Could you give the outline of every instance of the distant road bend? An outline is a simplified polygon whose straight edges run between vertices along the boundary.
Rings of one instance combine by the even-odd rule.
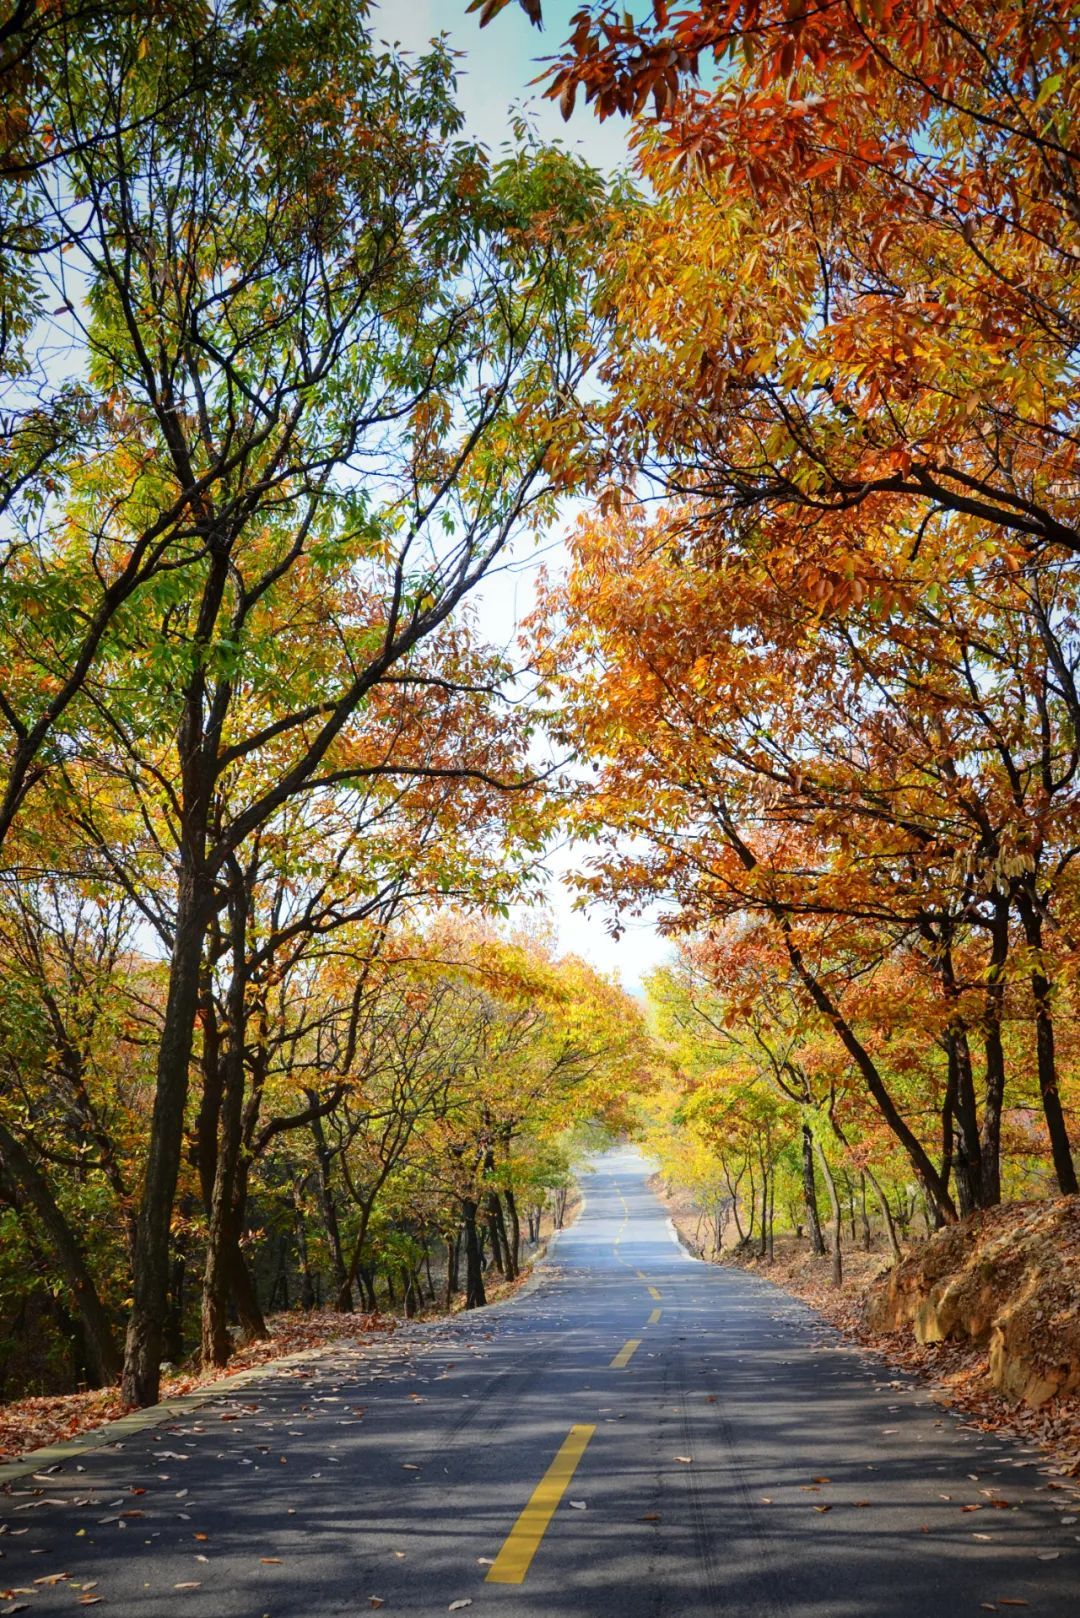
[[[65,1613],[94,1601],[129,1618],[317,1618],[366,1612],[436,1614],[469,1607],[492,1618],[785,1618],[948,1618],[1029,1609],[1034,1618],[1079,1618],[1075,1497],[1026,1451],[969,1429],[934,1405],[925,1391],[855,1351],[802,1306],[754,1278],[693,1262],[676,1246],[637,1153],[621,1149],[598,1160],[580,1221],[562,1236],[540,1283],[510,1304],[429,1326],[370,1348],[332,1351],[299,1367],[278,1367],[174,1421],[14,1482],[0,1502],[0,1612]]]

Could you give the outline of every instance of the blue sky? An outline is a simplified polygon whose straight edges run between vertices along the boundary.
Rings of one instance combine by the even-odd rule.
[[[568,34],[571,16],[579,9],[581,0],[544,0],[545,27],[541,32],[531,26],[515,0],[483,30],[476,14],[466,15],[467,0],[388,0],[378,8],[374,30],[381,37],[418,51],[436,34],[446,33],[454,48],[466,53],[461,64],[459,98],[472,132],[495,151],[506,137],[508,115],[513,107],[529,106],[543,138],[559,139],[581,150],[598,167],[614,167],[626,160],[625,124],[614,118],[600,125],[589,111],[580,106],[566,125],[552,102],[543,100],[542,87],[529,85],[541,70],[539,58],[555,53]]]

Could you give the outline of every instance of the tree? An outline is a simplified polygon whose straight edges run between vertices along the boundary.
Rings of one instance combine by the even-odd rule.
[[[955,1171],[961,1210],[998,1199],[999,1140],[1005,1081],[1002,1017],[1013,954],[1018,983],[1032,962],[1016,932],[1031,881],[1041,883],[1038,914],[1054,919],[1054,945],[1041,933],[1042,982],[1030,984],[1035,1023],[1054,1021],[1043,987],[1072,959],[1074,743],[1065,690],[1076,655],[1070,623],[1071,575],[1033,600],[1030,574],[999,554],[959,555],[951,525],[923,532],[925,580],[891,557],[892,531],[878,536],[878,594],[823,617],[772,552],[716,551],[691,504],[655,515],[607,508],[580,525],[569,580],[549,590],[538,620],[540,658],[560,699],[559,733],[596,771],[582,787],[576,823],[607,844],[585,889],[628,906],[656,895],[675,902],[671,928],[699,932],[738,914],[768,920],[806,997],[833,1030],[943,1218],[955,1213],[948,1180]],[[941,1167],[909,1115],[915,1096],[898,1104],[887,1071],[846,1008],[902,958],[910,962],[911,1016],[950,1051]],[[1039,1064],[1039,1086],[1059,1185],[1068,1191],[1072,1169],[1057,1076],[1048,1048]],[[985,1044],[981,1120],[970,1048],[974,1036]],[[1046,623],[1061,655],[1046,655]]]
[[[167,1284],[167,1254],[206,929],[229,905],[231,862],[287,802],[393,772],[393,756],[367,756],[349,726],[380,687],[438,681],[437,667],[419,668],[418,647],[437,634],[523,522],[541,519],[572,466],[576,433],[565,408],[586,362],[588,317],[580,279],[598,182],[581,164],[537,148],[495,167],[461,138],[449,56],[440,46],[411,66],[373,44],[361,10],[327,1],[303,13],[229,11],[176,29],[118,12],[41,105],[67,164],[56,189],[78,201],[80,272],[69,279],[71,318],[84,332],[87,398],[103,428],[62,486],[26,498],[51,524],[41,546],[14,545],[4,574],[14,687],[4,715],[28,761],[64,718],[73,739],[46,759],[80,811],[95,770],[139,780],[142,799],[163,805],[177,853],[168,930],[171,961],[139,1224],[124,1392],[135,1403],[155,1397]],[[163,86],[171,81],[186,92],[163,116]],[[111,139],[84,142],[78,132],[105,122]],[[11,789],[20,804],[31,781],[29,761]]]

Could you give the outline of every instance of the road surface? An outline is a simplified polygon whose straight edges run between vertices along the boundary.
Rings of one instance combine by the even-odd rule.
[[[850,1348],[805,1308],[758,1279],[694,1262],[676,1244],[634,1151],[609,1153],[586,1180],[586,1207],[529,1293],[495,1309],[416,1330],[371,1348],[332,1351],[299,1367],[275,1369],[176,1421],[65,1462],[58,1471],[16,1481],[0,1500],[0,1612],[65,1613],[94,1601],[129,1618],[320,1618],[373,1611],[432,1615],[472,1606],[471,1618],[804,1618],[950,1618],[1027,1609],[1039,1618],[1076,1618],[1080,1610],[1076,1497],[1033,1454],[966,1428],[917,1387]]]

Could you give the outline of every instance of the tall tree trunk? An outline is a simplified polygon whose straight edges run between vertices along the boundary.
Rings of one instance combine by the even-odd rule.
[[[958,1008],[959,992],[955,974],[950,935],[947,931],[938,959],[945,999],[950,1008],[950,1022],[945,1034],[945,1044],[950,1067],[949,1086],[956,1129],[955,1169],[960,1216],[985,1204],[982,1167],[982,1153],[972,1064],[967,1028]]]
[[[501,1267],[507,1279],[512,1280],[517,1279],[518,1269],[507,1231],[503,1211],[502,1200],[498,1192],[493,1190],[489,1194],[489,1204],[493,1233],[501,1249],[502,1261]]]
[[[453,1298],[458,1289],[458,1268],[459,1232],[446,1236],[446,1273],[445,1306],[448,1311],[451,1307]]]
[[[475,1200],[466,1197],[462,1202],[465,1243],[466,1273],[466,1292],[465,1309],[486,1306],[486,1301],[477,1228],[477,1205]]]
[[[230,894],[229,906],[232,965],[228,994],[227,1017],[228,1042],[223,1067],[223,1080],[215,1173],[208,1223],[206,1261],[202,1292],[201,1357],[203,1365],[225,1366],[232,1352],[228,1328],[228,1305],[237,1234],[234,1227],[235,1184],[241,1146],[245,1078],[247,893],[237,870]]]
[[[842,1208],[833,1173],[820,1142],[814,1140],[814,1147],[825,1184],[832,1215],[832,1284],[838,1288],[842,1283],[843,1274],[842,1259]]]
[[[201,955],[208,910],[205,895],[188,865],[181,873],[168,992],[157,1061],[155,1095],[137,1229],[132,1306],[126,1337],[122,1389],[126,1403],[141,1406],[153,1404],[158,1398],[162,1342],[168,1303],[168,1268],[171,1219],[181,1151],[189,1068],[198,1000]]]
[[[872,1170],[868,1168],[864,1171],[867,1180],[871,1187],[882,1214],[892,1255],[898,1262],[902,1256],[900,1245],[897,1236],[893,1213],[885,1193]]]
[[[514,1193],[508,1186],[504,1193],[504,1199],[506,1211],[509,1217],[510,1233],[510,1253],[512,1269],[515,1276],[520,1272],[520,1254],[521,1238],[520,1221]]]
[[[774,1228],[775,1206],[775,1185],[776,1175],[774,1166],[767,1179],[768,1195],[767,1210],[767,1259],[769,1264],[774,1263]]]
[[[804,1122],[802,1126],[802,1176],[803,1196],[812,1253],[817,1256],[823,1256],[827,1250],[822,1231],[815,1183],[813,1135],[809,1125]]]
[[[1006,894],[995,897],[991,937],[991,952],[987,975],[987,990],[983,1024],[983,1042],[985,1071],[983,1116],[980,1137],[984,1206],[995,1206],[1001,1201],[1000,1141],[1006,1079],[1005,1057],[1002,1036],[1005,987],[1004,968],[1008,950],[1009,930],[1009,899]]]
[[[1030,980],[1035,1009],[1037,1069],[1044,1114],[1050,1140],[1052,1158],[1059,1188],[1063,1194],[1075,1194],[1080,1191],[1058,1087],[1051,985],[1041,963],[1031,969]],[[1040,963],[1043,943],[1041,915],[1036,902],[1029,893],[1022,891],[1019,898],[1019,908],[1026,941]]]
[[[319,1174],[320,1204],[330,1246],[336,1292],[335,1307],[338,1312],[353,1312],[353,1300],[348,1267],[345,1260],[332,1181],[332,1160],[321,1116],[316,1113],[310,1124]],[[317,1097],[314,1091],[308,1089],[305,1093],[312,1108],[316,1107]]]
[[[863,1171],[866,1180],[872,1188],[882,1214],[892,1255],[897,1262],[903,1257],[897,1236],[895,1220],[887,1196],[872,1169],[866,1167]],[[848,1144],[845,1134],[834,1113],[830,1110],[829,1121],[833,1132],[842,1147],[846,1148]]]
[[[235,1175],[231,1227],[231,1239],[229,1255],[229,1288],[241,1327],[248,1341],[268,1339],[269,1334],[256,1286],[241,1245],[241,1237],[246,1227],[248,1183],[250,1162],[247,1152],[246,1138],[242,1136],[240,1158]]]
[[[955,1022],[946,1034],[948,1060],[953,1070],[950,1085],[953,1098],[953,1116],[956,1127],[955,1172],[959,1210],[961,1218],[982,1204],[982,1162],[970,1051],[966,1030],[961,1023]]]
[[[789,959],[815,1006],[830,1023],[864,1081],[870,1093],[890,1128],[905,1150],[917,1178],[943,1219],[954,1220],[956,1216],[955,1205],[924,1147],[898,1110],[872,1057],[817,976],[809,966],[795,940],[791,923],[785,914],[777,917]]]
[[[10,1178],[18,1185],[41,1225],[71,1296],[85,1335],[86,1360],[96,1387],[112,1386],[121,1372],[121,1359],[107,1311],[102,1303],[81,1247],[43,1176],[34,1164],[20,1141],[0,1123],[0,1162]]]
[[[487,1232],[491,1247],[492,1261],[494,1267],[504,1279],[508,1274],[497,1218],[489,1195],[488,1205]]]

